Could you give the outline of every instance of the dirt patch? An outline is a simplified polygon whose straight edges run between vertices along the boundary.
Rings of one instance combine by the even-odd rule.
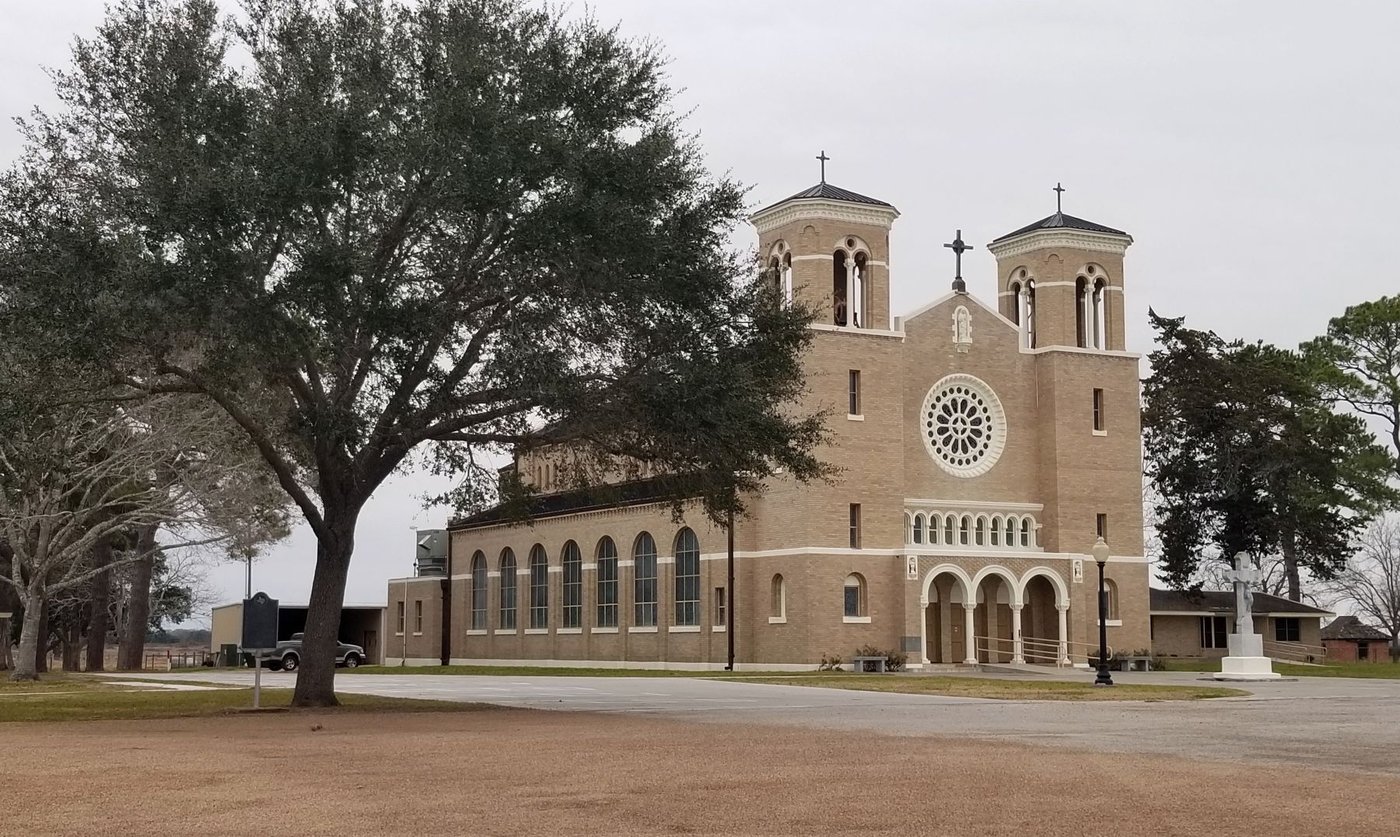
[[[270,833],[317,835],[770,834],[958,834],[1073,835],[1090,834],[1391,834],[1400,808],[1400,780],[1353,774],[1190,761],[1176,758],[1093,754],[984,740],[871,736],[772,727],[704,725],[627,716],[500,709],[463,714],[335,714],[299,712],[259,717],[4,726],[3,784],[9,801],[2,830],[27,834],[232,835]]]

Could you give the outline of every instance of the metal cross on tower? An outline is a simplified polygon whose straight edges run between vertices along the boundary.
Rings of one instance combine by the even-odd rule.
[[[1061,212],[1061,200],[1062,194],[1065,190],[1058,181],[1054,190],[1057,194],[1057,214]]]
[[[821,183],[825,185],[825,164],[830,158],[826,156],[823,149],[816,158],[820,161],[821,171]]]
[[[954,291],[965,292],[965,283],[961,275],[961,257],[964,252],[974,248],[963,241],[961,237],[961,229],[956,231],[954,242],[943,244],[947,248],[952,249],[955,255],[955,278],[952,285]]]

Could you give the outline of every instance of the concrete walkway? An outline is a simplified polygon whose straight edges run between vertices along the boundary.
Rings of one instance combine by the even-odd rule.
[[[721,724],[748,723],[791,725],[830,730],[863,730],[878,734],[931,739],[915,746],[937,746],[936,737],[998,739],[1105,752],[1170,754],[1204,759],[1305,766],[1400,775],[1400,681],[1317,678],[1243,685],[1250,697],[1197,701],[1123,702],[1017,701],[896,694],[673,677],[603,677],[339,674],[336,681],[338,691],[398,697],[475,702],[540,709],[645,714]],[[1209,685],[1198,672],[1114,673],[1115,681],[1125,683]],[[211,671],[207,673],[149,675],[152,679],[201,681],[251,686],[251,671]],[[265,687],[292,687],[296,675],[270,671],[262,676]],[[1058,680],[1093,676],[1079,672],[1055,676]],[[1015,680],[1007,675],[970,675]]]

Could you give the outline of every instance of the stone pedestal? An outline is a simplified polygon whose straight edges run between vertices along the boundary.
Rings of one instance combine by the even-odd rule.
[[[1272,671],[1272,660],[1263,654],[1263,640],[1261,634],[1233,634],[1228,637],[1228,647],[1229,655],[1223,658],[1221,672],[1214,674],[1214,679],[1236,681],[1257,681],[1277,679],[1282,676]]]

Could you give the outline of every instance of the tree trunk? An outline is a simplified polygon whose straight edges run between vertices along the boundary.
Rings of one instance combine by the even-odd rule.
[[[80,607],[70,607],[64,609],[60,631],[60,640],[62,668],[65,673],[69,673],[79,671],[81,667],[82,649],[82,613]]]
[[[132,564],[129,606],[125,628],[120,640],[117,669],[124,671],[138,671],[143,666],[144,646],[149,621],[151,588],[154,559],[156,525],[152,524],[139,528],[136,550],[143,557]]]
[[[1296,545],[1296,533],[1291,529],[1285,529],[1280,540],[1280,549],[1283,559],[1287,590],[1287,597],[1290,601],[1301,602],[1301,586]]]
[[[40,640],[41,631],[44,627],[43,604],[44,591],[37,585],[32,585],[27,592],[28,601],[24,609],[21,635],[15,668],[10,679],[16,681],[34,681],[39,679],[39,660],[43,644]]]
[[[102,671],[105,667],[105,648],[109,625],[109,604],[111,583],[110,572],[105,570],[92,579],[90,595],[91,612],[87,628],[88,637],[86,659],[86,671]],[[104,538],[95,545],[93,551],[93,561],[95,566],[107,566],[111,560],[111,543]]]
[[[0,618],[0,671],[10,670],[14,667],[12,651],[12,623],[11,618]],[[8,610],[6,612],[13,612]]]
[[[349,563],[353,551],[355,527],[358,515],[358,506],[354,511],[334,517],[327,513],[326,522],[327,536],[318,540],[317,561],[311,591],[301,659],[292,705],[300,707],[322,707],[339,705],[334,692],[335,657]]]
[[[49,616],[49,609],[46,590],[41,590],[37,606],[39,613],[39,624],[35,650],[35,672],[40,673],[48,673],[48,655],[50,650],[51,628]],[[31,602],[37,600],[31,598]]]

